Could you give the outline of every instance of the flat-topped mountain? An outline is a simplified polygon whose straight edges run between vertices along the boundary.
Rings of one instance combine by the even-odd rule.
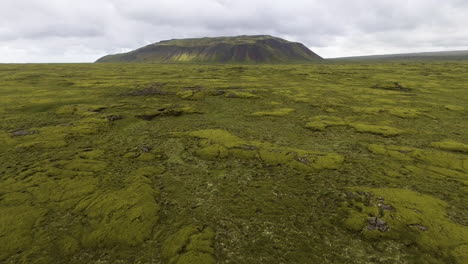
[[[177,63],[279,63],[319,61],[323,59],[302,44],[297,42],[292,42],[276,37],[264,35],[258,35],[256,36],[246,36],[226,37],[204,38],[180,39],[168,40],[148,45],[130,52],[105,56],[96,61],[97,63],[108,62],[134,62]]]

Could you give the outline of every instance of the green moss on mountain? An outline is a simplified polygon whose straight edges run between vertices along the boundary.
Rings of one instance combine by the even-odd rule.
[[[110,55],[101,58],[96,62],[142,62],[177,63],[258,63],[303,62],[319,61],[323,59],[311,51],[301,43],[291,42],[276,37],[268,36],[238,36],[236,37],[225,37],[169,40],[158,42],[127,53]]]

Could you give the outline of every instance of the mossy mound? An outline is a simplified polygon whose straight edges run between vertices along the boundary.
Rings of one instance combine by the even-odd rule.
[[[15,139],[11,137],[11,134],[4,131],[0,131],[0,148],[1,148],[13,145],[16,141]]]
[[[212,264],[216,263],[214,256],[214,240],[215,234],[211,228],[200,226],[188,226],[183,228],[168,238],[163,244],[162,253],[163,258],[167,260],[169,264],[191,264],[195,263],[206,264]]]
[[[404,131],[393,127],[388,126],[374,125],[367,124],[353,123],[349,123],[348,125],[355,129],[355,130],[359,132],[380,135],[387,137],[396,136],[404,133]]]
[[[423,115],[423,114],[420,110],[411,108],[399,107],[352,107],[352,111],[356,113],[373,114],[387,114],[393,116],[395,116],[401,118],[417,118]]]
[[[367,147],[373,153],[378,154],[385,155],[398,160],[404,161],[417,162],[425,164],[454,170],[466,173],[468,173],[468,158],[461,156],[449,153],[444,152],[432,151],[409,147],[405,147],[392,145],[382,145],[372,144]]]
[[[0,205],[1,214],[0,215],[0,262],[1,262],[10,256],[27,248],[34,244],[34,241],[39,239],[39,234],[35,235],[33,230],[41,225],[47,212],[48,211],[39,207],[25,204],[24,205],[10,206],[6,206]]]
[[[26,170],[17,175],[17,179],[10,178],[0,183],[0,209],[8,214],[0,214],[0,261],[20,251],[30,254],[39,251],[49,250],[58,242],[57,246],[54,250],[58,256],[73,254],[83,247],[126,247],[139,245],[146,239],[151,237],[152,231],[158,220],[159,206],[155,200],[158,193],[152,188],[152,182],[149,178],[162,172],[159,167],[145,167],[136,171],[124,180],[122,187],[102,188],[96,175],[101,174],[107,166],[106,162],[90,159],[81,152],[72,160],[49,161],[44,163],[33,164],[31,169]],[[80,223],[74,223],[70,225],[62,223],[62,227],[67,233],[52,233],[45,231],[47,227],[46,218],[47,213],[72,216]],[[86,151],[94,157],[103,155],[101,151]],[[37,260],[33,263],[46,263],[50,262]],[[53,243],[45,243],[44,240],[57,241]]]
[[[444,150],[459,152],[468,153],[468,145],[460,142],[458,142],[451,140],[446,140],[439,142],[435,142],[431,143],[431,146]]]
[[[176,95],[181,98],[184,99],[197,99],[198,95],[196,98],[195,95],[197,94],[201,94],[199,93],[198,93],[192,90],[187,90],[179,92]]]
[[[98,149],[85,149],[85,150],[79,153],[78,156],[79,158],[86,159],[96,159],[101,157],[106,153],[102,150]]]
[[[56,114],[63,115],[76,115],[84,117],[88,116],[92,116],[97,114],[101,111],[107,108],[103,105],[95,105],[81,104],[77,104],[75,105],[66,105],[58,108],[55,112]]]
[[[67,132],[72,135],[90,135],[99,133],[100,129],[106,124],[108,124],[110,120],[109,120],[105,117],[101,116],[99,117],[90,117],[84,118],[78,121],[75,125],[71,126],[69,130],[65,132]]]
[[[389,82],[383,82],[376,84],[371,87],[374,89],[386,90],[397,91],[408,92],[412,90],[413,89],[404,86],[398,82],[393,82],[387,81]]]
[[[464,107],[453,105],[444,105],[444,108],[448,110],[455,111],[464,111],[465,109]]]
[[[377,107],[353,107],[351,108],[354,113],[374,114],[383,113],[387,111],[383,108]]]
[[[399,108],[388,108],[387,110],[389,114],[397,117],[404,118],[415,118],[419,117],[422,113],[419,111],[415,109],[405,108],[401,108],[401,107]]]
[[[225,93],[225,97],[230,98],[250,99],[253,99],[258,98],[260,97],[252,93],[243,91],[229,91]]]
[[[181,135],[203,139],[200,145],[202,148],[196,152],[201,157],[206,159],[223,158],[230,156],[242,159],[258,159],[269,165],[283,165],[302,170],[337,169],[344,162],[344,157],[335,153],[324,153],[285,147],[278,146],[270,143],[244,140],[224,130],[214,129],[210,129],[184,133],[180,133],[175,135]]]
[[[176,93],[176,95],[182,99],[191,100],[201,100],[207,97],[208,96],[216,96],[223,95],[225,91],[215,89],[211,89],[200,87],[190,87]]]
[[[136,173],[126,179],[126,186],[120,189],[114,190],[100,190],[80,201],[74,209],[74,212],[82,216],[83,229],[82,238],[82,244],[87,247],[137,246],[152,236],[152,231],[158,220],[158,213],[160,208],[155,199],[157,193],[151,186],[151,180],[144,176],[146,173]]]
[[[408,190],[387,188],[379,189],[357,187],[347,194],[348,198],[343,207],[346,216],[343,222],[344,226],[352,231],[359,232],[367,239],[379,241],[383,239],[389,239],[396,240],[409,246],[415,246],[440,260],[434,263],[448,263],[444,261],[455,261],[460,264],[465,263],[460,261],[465,257],[460,252],[468,246],[468,228],[450,221],[447,216],[446,211],[448,203],[430,196]]]
[[[81,119],[74,123],[52,126],[47,126],[34,129],[36,133],[33,133],[13,139],[10,138],[7,142],[10,144],[15,141],[17,149],[34,148],[44,149],[59,148],[67,146],[67,137],[72,136],[76,136],[91,135],[99,133],[102,128],[110,122],[104,117],[95,116],[97,117],[86,117]],[[1,133],[0,135],[0,141],[1,139]]]
[[[202,114],[203,112],[197,110],[190,106],[170,105],[166,105],[155,110],[146,112],[135,116],[136,117],[145,120],[150,121],[157,117],[166,117],[175,116],[173,117],[189,114]]]
[[[317,116],[313,118],[312,117],[311,121],[306,124],[305,127],[310,129],[313,130],[320,131],[324,131],[326,128],[336,126],[346,126],[349,124],[340,118],[332,116]]]
[[[306,128],[317,131],[324,131],[327,127],[341,126],[345,126],[350,127],[361,133],[367,133],[385,136],[386,137],[396,136],[401,134],[405,132],[405,131],[395,128],[389,126],[381,125],[375,125],[360,123],[351,122],[337,117],[327,116],[319,116],[312,118],[312,120],[305,125]]]
[[[279,108],[281,109],[277,109],[270,111],[263,111],[252,113],[251,116],[285,116],[295,111],[294,109],[290,108]]]
[[[38,133],[24,136],[17,140],[18,144],[16,146],[17,149],[24,148],[40,148],[42,149],[55,148],[65,147],[67,144],[65,137],[72,131],[68,127],[62,126],[48,126],[37,129]]]
[[[92,194],[97,190],[98,180],[92,171],[102,171],[95,163],[68,161],[48,161],[44,163],[32,164],[31,168],[18,174],[16,178],[11,178],[0,183],[0,208],[5,214],[0,214],[0,260],[21,251],[28,254],[39,253],[39,251],[49,250],[52,245],[45,242],[57,237],[69,241],[75,241],[75,231],[64,237],[58,234],[51,234],[45,230],[47,213],[69,212],[85,197]],[[56,249],[57,254],[72,254],[79,246],[76,242],[74,247],[65,246],[62,251]],[[48,263],[48,261],[35,260],[30,263]]]

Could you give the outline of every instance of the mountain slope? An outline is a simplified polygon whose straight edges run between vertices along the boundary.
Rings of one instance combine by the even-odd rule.
[[[189,39],[167,40],[145,46],[136,50],[126,53],[105,56],[97,60],[98,63],[105,62],[148,62],[171,63],[193,63],[197,62],[208,63],[267,63],[290,62],[305,62],[321,60],[323,59],[300,43],[292,42],[279,38],[260,35],[262,36],[246,36],[207,38]]]
[[[432,52],[410,53],[399,54],[377,55],[364,56],[348,57],[334,58],[328,59],[331,60],[366,61],[369,60],[468,60],[468,50],[463,50],[461,51],[450,51]]]

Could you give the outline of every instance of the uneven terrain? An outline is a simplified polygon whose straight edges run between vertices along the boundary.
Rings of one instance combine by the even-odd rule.
[[[468,263],[468,212],[467,208],[468,158],[468,74],[466,62],[365,63],[243,66],[237,65],[52,64],[0,65],[0,263],[334,263]]]

